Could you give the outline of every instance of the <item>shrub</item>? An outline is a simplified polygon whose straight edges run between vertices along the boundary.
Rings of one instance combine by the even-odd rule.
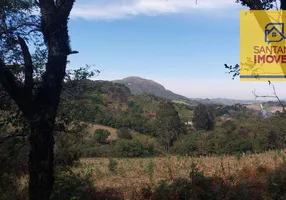
[[[88,173],[86,174],[75,173],[71,171],[62,171],[56,176],[56,180],[55,182],[53,191],[51,196],[51,200],[57,200],[61,199],[70,200],[82,200],[91,199],[90,191],[94,190],[93,186],[93,182],[91,174]]]
[[[82,150],[82,153],[83,157],[99,157],[100,155],[99,146],[95,145],[94,147],[87,147]]]
[[[174,144],[175,145],[171,148],[171,152],[173,153],[176,153],[182,155],[195,155],[197,151],[198,148],[197,147],[198,138],[200,134],[199,132],[197,133],[191,133],[187,135],[184,135],[177,140]]]
[[[107,144],[108,142],[107,140],[110,135],[111,135],[109,131],[107,130],[101,129],[97,129],[94,134],[93,136],[94,138],[93,137],[94,141],[95,141],[100,144]]]
[[[117,141],[115,147],[115,152],[119,155],[117,156],[126,157],[143,157],[150,156],[154,154],[154,150],[153,147],[143,145],[139,140],[135,139],[130,140],[126,139],[121,139]]]
[[[273,173],[269,175],[268,182],[268,189],[272,199],[286,199],[286,166],[284,162],[274,173]]]
[[[111,172],[115,173],[117,169],[118,163],[117,161],[111,158],[109,158],[108,168],[110,172]]]
[[[127,128],[120,128],[117,133],[118,133],[118,138],[123,139],[132,139],[132,136],[130,132]]]
[[[69,167],[75,164],[79,159],[82,153],[81,151],[82,149],[82,145],[84,141],[84,135],[86,135],[86,129],[83,125],[75,123],[68,130],[66,127],[66,130],[61,132],[55,132],[55,146],[54,150],[55,154],[55,162],[56,166],[67,167]]]

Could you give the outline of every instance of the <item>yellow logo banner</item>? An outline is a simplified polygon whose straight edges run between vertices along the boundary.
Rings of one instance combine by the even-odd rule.
[[[286,81],[286,47],[285,43],[286,35],[285,29],[286,21],[286,11],[277,11],[273,10],[269,11],[248,11],[240,11],[240,81],[264,81],[268,80],[273,81]]]

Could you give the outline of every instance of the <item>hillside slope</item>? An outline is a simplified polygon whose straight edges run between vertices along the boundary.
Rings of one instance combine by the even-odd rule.
[[[154,95],[160,97],[166,98],[172,100],[182,100],[189,101],[189,99],[188,98],[181,95],[176,94],[171,91],[166,89],[165,87],[158,83],[152,80],[150,80],[135,76],[131,76],[120,80],[114,80],[113,82],[119,83],[124,85],[128,87],[133,95],[139,95],[145,93]]]
[[[164,98],[149,94],[132,95],[129,88],[123,84],[106,81],[89,81],[85,80],[80,83],[83,90],[80,99],[75,96],[71,96],[67,93],[62,93],[62,99],[68,99],[69,102],[73,102],[73,104],[69,104],[65,108],[64,112],[69,112],[73,116],[73,120],[83,121],[95,124],[108,126],[117,129],[123,127],[132,129],[140,133],[151,134],[155,131],[153,131],[155,117],[158,110],[158,105],[163,101],[167,101]],[[175,108],[179,114],[179,116],[183,122],[191,120],[192,112],[192,108],[188,105],[174,102]]]
[[[212,99],[205,98],[207,99],[199,98],[192,98],[190,99],[196,102],[204,104],[218,104],[227,105],[244,104],[254,104],[261,103],[264,101],[258,100],[241,100],[235,99],[219,98],[210,98]]]

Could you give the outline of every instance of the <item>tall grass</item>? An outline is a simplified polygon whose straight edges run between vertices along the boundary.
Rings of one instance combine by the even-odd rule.
[[[285,161],[286,153],[283,151],[270,151],[265,153],[259,154],[232,156],[223,156],[191,157],[187,156],[183,157],[171,156],[166,157],[142,158],[117,159],[117,163],[118,173],[111,174],[107,166],[110,161],[108,158],[90,158],[81,160],[81,167],[73,169],[82,171],[90,169],[85,166],[93,166],[95,175],[98,171],[102,172],[100,178],[95,178],[99,176],[94,176],[97,189],[101,190],[114,189],[121,192],[125,199],[143,199],[147,196],[155,198],[161,191],[175,193],[180,192],[184,195],[191,195],[189,192],[195,190],[202,197],[218,199],[227,199],[235,195],[240,195],[243,200],[248,195],[254,197],[251,199],[273,199],[283,197],[284,193],[283,189],[286,182],[286,166]],[[175,199],[182,199],[173,194],[168,194]],[[180,191],[175,191],[173,187],[180,187]],[[208,194],[200,193],[201,190],[208,191]],[[194,186],[194,181],[199,186]],[[186,189],[181,192],[182,187]],[[277,191],[274,195],[272,191]],[[211,186],[206,185],[211,184]]]

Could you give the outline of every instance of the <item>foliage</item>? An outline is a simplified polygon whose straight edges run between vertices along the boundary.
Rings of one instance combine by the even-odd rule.
[[[213,131],[206,131],[192,132],[179,138],[171,149],[171,153],[177,153],[181,155],[188,155],[229,154],[246,153],[263,152],[272,149],[285,149],[285,142],[286,133],[284,129],[285,123],[285,117],[270,117],[272,118],[262,119],[257,118],[234,121],[229,120],[224,122]]]
[[[65,199],[68,200],[84,200],[91,199],[92,195],[90,192],[94,190],[93,186],[94,184],[92,177],[90,173],[85,174],[83,173],[75,173],[71,171],[63,171],[58,174],[57,174],[55,183],[53,191],[50,199],[53,200]]]
[[[29,199],[49,199],[53,188],[54,178],[54,131],[62,86],[66,72],[67,56],[79,52],[71,50],[68,29],[68,21],[71,9],[73,8],[74,0],[66,1],[45,1],[41,0],[36,2],[28,1],[6,1],[1,1],[0,8],[0,16],[1,20],[0,25],[0,85],[15,103],[29,125],[28,129],[29,139]],[[41,13],[40,15],[33,15],[33,6],[37,6]]]
[[[82,125],[78,123],[74,123],[70,125],[70,128],[66,128],[65,130],[61,131],[57,131],[55,134],[55,150],[54,148],[55,156],[55,166],[63,168],[70,167],[77,163],[82,154],[81,149],[82,146],[84,142],[84,138],[86,134],[87,136],[86,128]]]
[[[118,138],[123,139],[132,139],[132,135],[130,131],[126,128],[121,128],[119,129],[117,135],[118,133]]]
[[[118,163],[115,159],[109,158],[108,168],[110,172],[111,172],[115,173],[117,169]]]
[[[116,154],[121,157],[142,157],[151,156],[154,154],[154,150],[152,146],[146,146],[142,144],[139,140],[135,139],[127,140],[129,139],[121,139],[117,141],[115,145],[115,154]]]
[[[147,169],[148,177],[151,183],[152,181],[153,183],[154,169],[155,163],[152,161],[154,160],[150,160],[147,166]]]
[[[206,105],[200,104],[196,106],[194,110],[194,115],[193,119],[194,127],[198,130],[202,130],[200,129],[207,130],[213,130],[215,126],[215,119],[214,112],[213,108],[212,108]]]
[[[199,143],[199,137],[201,133],[199,132],[194,132],[196,133],[192,133],[185,135],[181,136],[174,144],[175,145],[171,148],[171,152],[174,153],[176,153],[182,155],[188,155],[193,156],[201,153],[198,148],[199,148],[197,143]]]
[[[109,131],[107,130],[101,129],[97,129],[93,135],[94,139],[91,140],[93,140],[100,144],[107,144],[108,142],[108,140],[107,140],[110,135],[111,135]]]
[[[0,197],[6,199],[24,199],[27,194],[27,184],[28,162],[29,142],[28,144],[26,136],[16,137],[16,135],[20,133],[19,131],[28,131],[23,126],[25,121],[20,117],[11,115],[14,117],[6,118],[6,123],[1,125],[0,137],[2,142],[0,144],[1,148],[0,165],[1,170],[0,171]],[[55,165],[56,169],[67,169],[77,163],[81,154],[80,153],[80,148],[83,141],[83,137],[85,134],[85,128],[79,124],[75,124],[71,128],[67,128],[61,123],[57,123],[55,135]],[[19,127],[19,129],[15,129],[15,127]],[[9,138],[7,136],[14,136]]]
[[[180,119],[178,113],[175,108],[173,104],[170,102],[166,101],[160,103],[159,106],[157,114],[157,121],[158,119],[157,125],[156,136],[159,140],[165,147],[165,150],[168,151],[171,146],[172,146],[174,141],[176,140],[180,133],[185,133],[185,128]]]
[[[197,166],[192,166],[189,179],[180,178],[176,179],[169,185],[164,181],[161,181],[160,185],[159,186],[153,195],[154,195],[153,199],[217,199],[217,192],[214,187],[213,189],[212,179],[207,177],[201,172],[200,173],[196,167]]]

